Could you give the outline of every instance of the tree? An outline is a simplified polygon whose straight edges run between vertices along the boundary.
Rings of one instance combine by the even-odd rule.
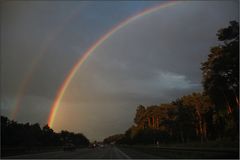
[[[136,113],[136,117],[135,115],[134,122],[139,126],[144,127],[144,121],[146,118],[146,110],[144,106],[140,105],[137,107]]]
[[[226,28],[220,29],[217,34],[219,41],[224,42],[217,46],[212,47],[210,53],[206,62],[202,63],[203,81],[204,90],[210,97],[213,101],[216,107],[218,119],[226,124],[225,129],[231,129],[225,132],[235,132],[235,135],[238,135],[239,121],[239,60],[239,24],[235,21],[231,21],[229,26]],[[229,127],[233,125],[235,127]]]
[[[89,143],[89,141],[83,134],[79,133],[75,133],[64,130],[62,131],[60,131],[62,132],[58,134],[61,141],[62,145],[66,145],[70,143],[71,143],[77,146],[81,146],[88,145]]]
[[[239,24],[235,21],[231,21],[229,27],[225,28],[219,30],[217,34],[219,40],[224,42],[222,44],[211,48],[211,53],[210,53],[206,62],[202,63],[203,81],[204,88],[206,92],[212,99],[216,105],[218,110],[224,109],[230,111],[235,107],[238,106],[239,92],[238,93],[239,85]]]
[[[187,107],[192,108],[194,113],[194,119],[195,125],[196,135],[200,137],[201,141],[202,142],[208,138],[208,134],[209,126],[211,126],[212,121],[212,117],[213,115],[211,113],[213,106],[212,102],[208,96],[202,93],[193,93],[190,95],[184,96],[180,99],[182,100],[182,104]]]
[[[175,131],[177,135],[175,136],[179,137],[179,138],[182,143],[188,142],[196,137],[195,130],[195,122],[196,120],[194,107],[190,107],[183,104],[183,98],[180,98],[173,102],[172,103],[177,106],[177,110],[175,122]]]
[[[60,140],[58,138],[57,134],[47,125],[45,125],[42,130],[42,141],[43,145],[49,146],[53,146],[58,145],[60,144]]]

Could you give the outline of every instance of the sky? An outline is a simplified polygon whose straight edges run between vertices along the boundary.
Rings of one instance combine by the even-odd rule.
[[[92,52],[85,62],[77,71],[66,90],[53,123],[53,129],[57,132],[64,130],[84,133],[90,140],[100,140],[108,136],[119,133],[123,133],[132,125],[137,106],[141,104],[146,106],[170,102],[181,96],[195,92],[202,91],[201,78],[201,62],[205,61],[211,47],[219,43],[216,36],[217,30],[228,26],[230,20],[238,20],[239,5],[238,1],[182,1],[139,18],[131,22],[114,33]],[[136,15],[145,9],[166,3],[162,1],[74,1],[7,1],[1,3],[1,114],[22,123],[28,122],[33,123],[47,124],[50,110],[59,88],[73,66],[94,43],[114,27],[130,16]],[[17,112],[15,106],[19,106]]]

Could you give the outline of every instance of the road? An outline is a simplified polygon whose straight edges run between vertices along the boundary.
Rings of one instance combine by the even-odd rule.
[[[238,149],[236,150],[222,150],[224,151],[213,149],[179,148],[165,148],[161,147],[161,148],[134,146],[136,147],[130,146],[120,146],[120,148],[110,145],[103,148],[97,147],[99,148],[83,148],[72,151],[64,151],[62,150],[42,153],[30,154],[12,156],[6,157],[1,158],[8,159],[150,159],[173,158],[189,158],[196,159],[194,158],[213,159],[211,158],[218,159],[222,158],[227,159],[232,158],[234,159],[239,157]]]
[[[3,158],[10,159],[57,159],[134,159],[139,158],[150,159],[157,158],[157,157],[150,155],[137,151],[130,149],[124,149],[124,152],[115,146],[106,146],[108,147],[100,148],[86,148],[78,149],[74,151],[59,151],[43,153],[34,154],[30,154],[14,156],[5,157]]]

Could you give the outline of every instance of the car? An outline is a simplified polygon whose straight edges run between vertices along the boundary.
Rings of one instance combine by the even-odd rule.
[[[87,147],[90,148],[96,148],[97,147],[95,143],[91,144]]]

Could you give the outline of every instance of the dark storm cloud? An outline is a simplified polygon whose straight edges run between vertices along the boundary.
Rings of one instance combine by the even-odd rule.
[[[56,130],[65,129],[86,132],[89,137],[99,139],[113,133],[122,132],[131,125],[137,104],[149,105],[170,102],[180,96],[196,91],[201,91],[201,78],[200,63],[206,59],[210,47],[217,44],[216,31],[220,28],[227,26],[230,20],[238,19],[238,1],[183,1],[178,4],[143,17],[131,23],[114,34],[98,48],[90,56],[72,81],[64,97],[56,124]],[[62,2],[46,2],[6,2],[1,7],[1,57],[1,86],[2,92],[1,111],[7,116],[14,107],[19,86],[33,66],[35,58],[44,52],[43,56],[36,61],[36,66],[24,93],[20,111],[17,120],[45,123],[51,106],[57,90],[72,67],[87,48],[114,26],[126,18],[146,8],[164,2],[149,2],[145,1],[135,2],[122,1],[118,2],[86,2],[82,1]],[[97,125],[104,122],[105,127]],[[62,117],[68,117],[68,122]]]
[[[6,1],[2,7],[2,44],[2,52],[7,54],[2,54],[3,64],[3,73],[4,93],[15,94],[17,88],[19,84],[26,76],[33,66],[31,65],[34,58],[44,53],[44,54],[41,58],[37,58],[36,67],[34,71],[30,86],[27,93],[42,96],[46,96],[50,98],[54,98],[57,88],[64,78],[72,66],[86,49],[92,45],[95,41],[114,25],[131,14],[135,13],[148,5],[142,6],[134,2],[118,2],[120,3],[108,2],[97,3],[91,2],[7,2]],[[123,5],[123,7],[119,7],[119,5]],[[45,92],[47,88],[49,92]]]

